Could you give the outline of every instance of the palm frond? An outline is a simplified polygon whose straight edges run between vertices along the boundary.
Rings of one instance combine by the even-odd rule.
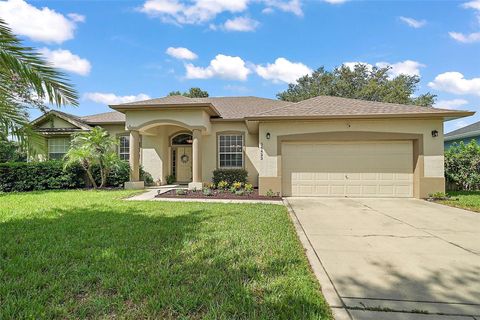
[[[0,94],[5,96],[14,98],[8,88],[6,78],[11,77],[17,77],[29,85],[36,94],[41,98],[47,99],[50,103],[57,106],[68,105],[78,106],[78,96],[72,85],[68,82],[65,74],[55,69],[32,48],[23,46],[18,38],[12,33],[10,29],[4,21],[0,18],[0,78]]]

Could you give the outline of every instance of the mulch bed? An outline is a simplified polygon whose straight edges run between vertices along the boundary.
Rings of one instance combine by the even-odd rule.
[[[180,199],[184,198],[191,199],[219,199],[242,200],[260,200],[281,201],[282,199],[277,196],[271,197],[259,195],[257,188],[253,192],[247,195],[240,195],[234,194],[228,191],[212,190],[213,194],[209,196],[204,195],[202,191],[198,191],[188,190],[186,195],[177,195],[175,190],[171,190],[165,193],[155,196],[158,198],[176,198]]]

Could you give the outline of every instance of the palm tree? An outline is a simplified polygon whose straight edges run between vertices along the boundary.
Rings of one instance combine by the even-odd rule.
[[[106,186],[107,178],[112,169],[119,164],[120,159],[115,151],[116,144],[117,144],[115,139],[111,137],[107,131],[99,127],[95,127],[90,131],[77,133],[72,140],[70,148],[65,157],[67,165],[75,163],[80,163],[87,173],[88,177],[94,188],[98,187],[97,186],[91,171],[93,165],[98,165],[100,173],[101,182],[99,188],[102,188]]]
[[[65,168],[76,164],[80,164],[87,174],[88,178],[95,190],[97,185],[92,173],[92,169],[96,162],[96,158],[92,151],[85,147],[76,145],[72,145],[67,152],[65,156],[65,165],[64,163]]]
[[[28,111],[31,107],[46,111],[45,102],[59,107],[65,105],[78,106],[78,97],[74,88],[67,80],[65,75],[51,66],[32,48],[23,45],[3,20],[0,18],[0,129],[6,136],[13,136],[23,142],[25,138],[33,133],[29,125]]]

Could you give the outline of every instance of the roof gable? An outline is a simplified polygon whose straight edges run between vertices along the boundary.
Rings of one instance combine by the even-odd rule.
[[[55,130],[56,129],[65,129],[63,130],[73,129],[90,130],[91,128],[88,124],[84,123],[79,117],[66,113],[55,110],[52,110],[37,118],[31,122],[31,125],[37,128],[45,131],[49,129]],[[51,126],[46,126],[42,125],[51,120]]]

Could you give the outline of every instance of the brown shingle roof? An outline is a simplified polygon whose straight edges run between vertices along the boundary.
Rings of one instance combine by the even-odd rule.
[[[419,106],[379,102],[344,98],[329,96],[319,96],[310,99],[280,107],[251,116],[251,118],[286,118],[297,117],[301,118],[318,117],[341,117],[376,116],[389,115],[393,116],[408,115],[427,115],[438,114],[447,116],[451,115],[454,116],[460,114],[468,115],[473,114],[466,111],[462,111]]]
[[[194,99],[179,95],[174,95],[170,96],[165,97],[146,100],[132,102],[121,104],[120,103],[121,106],[136,105],[169,105],[174,104],[172,105],[181,104],[186,104],[195,103],[196,98]]]
[[[109,112],[80,117],[81,121],[90,124],[113,123],[124,123],[125,121],[125,114],[122,113],[117,111],[112,111],[114,112]]]
[[[279,107],[288,105],[289,103],[283,101],[250,96],[238,97],[219,97],[197,98],[192,98],[176,95],[177,96],[172,96],[129,103],[118,105],[122,107],[129,106],[152,106],[156,105],[160,106],[177,105],[212,105],[222,118],[227,119],[240,119]]]
[[[249,96],[244,97],[220,97],[198,98],[195,100],[209,102],[213,104],[220,114],[223,119],[239,119],[254,115],[283,106],[290,104],[283,101]]]

